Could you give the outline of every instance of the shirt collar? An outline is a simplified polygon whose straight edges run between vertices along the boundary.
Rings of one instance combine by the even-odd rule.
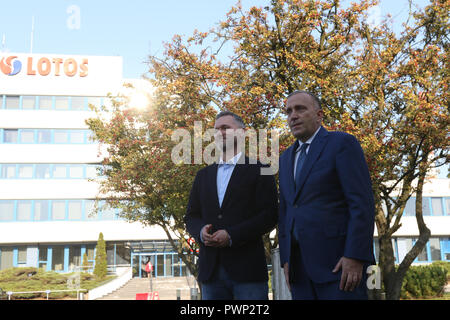
[[[232,165],[236,165],[242,154],[242,152],[240,152],[237,154],[232,158],[225,162],[223,160],[221,156],[219,160],[219,165],[225,164]]]
[[[320,125],[319,127],[315,132],[305,143],[309,143],[308,144],[310,145],[317,134],[321,127]],[[296,152],[300,151],[301,146],[304,144],[302,141],[298,140],[297,141],[297,147],[295,151]]]

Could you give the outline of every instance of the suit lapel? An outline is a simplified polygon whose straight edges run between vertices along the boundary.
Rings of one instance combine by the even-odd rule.
[[[326,136],[328,135],[328,131],[322,127],[321,127],[315,138],[313,140],[310,146],[306,159],[304,163],[300,174],[301,174],[300,178],[299,185],[295,194],[295,199],[297,199],[304,184],[314,164],[319,156],[327,141]]]
[[[215,163],[208,167],[209,168],[207,185],[209,185],[210,189],[213,194],[213,201],[218,208],[220,208],[217,190],[217,175],[218,165],[219,164]]]
[[[296,152],[295,152],[298,146],[298,142],[296,141],[287,151],[288,153],[285,161],[287,162],[286,166],[287,170],[285,171],[286,177],[286,181],[288,181],[288,193],[289,191],[288,199],[292,199],[293,201],[295,194],[295,183],[294,168],[295,156]]]

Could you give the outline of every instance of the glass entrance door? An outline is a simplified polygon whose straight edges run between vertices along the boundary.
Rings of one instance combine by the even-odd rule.
[[[153,267],[152,276],[155,277],[166,277],[181,276],[185,276],[186,270],[183,263],[176,253],[132,253],[132,261],[133,277],[149,277],[146,271],[146,264],[150,261]]]

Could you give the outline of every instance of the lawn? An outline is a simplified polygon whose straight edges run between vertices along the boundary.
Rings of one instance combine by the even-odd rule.
[[[99,280],[95,275],[88,273],[59,273],[51,271],[47,272],[41,269],[26,267],[21,268],[13,268],[0,271],[0,287],[5,293],[9,291],[16,292],[35,291],[58,290],[65,290],[81,288],[89,290],[99,286],[117,277],[113,275]],[[49,299],[76,299],[77,291],[72,292],[60,292],[50,293]],[[35,293],[31,294],[13,294],[11,299],[35,299],[48,297],[46,293]]]

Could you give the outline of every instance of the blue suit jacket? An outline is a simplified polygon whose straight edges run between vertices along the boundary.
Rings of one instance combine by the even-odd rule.
[[[300,185],[296,193],[293,172],[295,153],[298,142],[287,149],[280,157],[279,181],[280,195],[279,228],[279,241],[281,265],[290,261],[292,232],[296,232],[300,248],[300,255],[308,275],[314,282],[323,283],[340,279],[340,273],[333,274],[332,270],[342,256],[362,260],[370,264],[374,263],[373,248],[374,213],[374,203],[370,177],[362,149],[356,138],[349,134],[341,132],[328,132],[322,126],[311,144],[301,172]],[[295,278],[294,270],[290,270],[290,274]]]
[[[278,205],[276,183],[273,175],[260,175],[261,163],[251,164],[246,156],[244,164],[238,163],[234,169],[227,187],[221,208],[218,201],[217,188],[217,164],[211,165],[198,171],[192,187],[186,214],[184,220],[188,231],[200,245],[199,260],[199,268],[198,281],[208,281],[213,274],[215,267],[219,263],[225,268],[231,280],[248,282],[255,281],[266,281],[268,277],[266,257],[262,236],[274,228],[277,221]],[[201,228],[207,224],[212,224],[214,230],[225,229],[231,237],[232,243],[231,247],[217,248],[203,245],[200,238]]]

